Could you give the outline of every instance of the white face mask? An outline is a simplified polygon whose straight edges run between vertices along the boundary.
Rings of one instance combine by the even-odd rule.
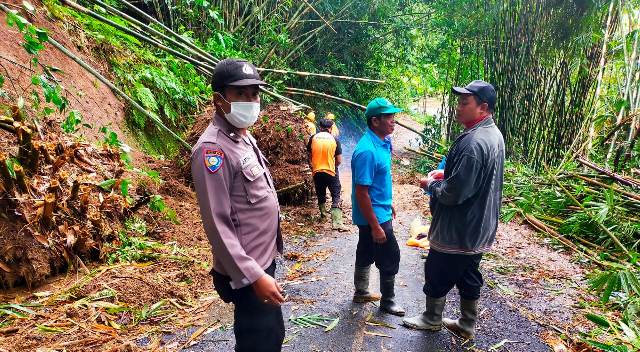
[[[225,115],[229,123],[233,125],[234,127],[243,129],[252,126],[256,121],[259,115],[260,111],[260,103],[250,102],[232,102],[230,104],[231,108],[230,112]]]

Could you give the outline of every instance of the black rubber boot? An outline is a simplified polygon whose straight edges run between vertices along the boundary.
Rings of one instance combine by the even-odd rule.
[[[382,295],[380,303],[380,308],[384,311],[390,314],[398,316],[405,316],[405,310],[399,305],[394,301],[395,295],[394,291],[395,281],[395,275],[387,276],[380,274],[380,287]]]
[[[380,301],[380,296],[369,292],[369,280],[370,266],[362,267],[355,266],[354,275],[355,292],[353,298],[353,302],[359,303],[363,303],[376,301]]]
[[[446,297],[437,298],[433,298],[426,296],[426,310],[420,315],[403,319],[403,324],[408,327],[413,329],[422,330],[439,331],[442,327],[442,314],[446,301]]]

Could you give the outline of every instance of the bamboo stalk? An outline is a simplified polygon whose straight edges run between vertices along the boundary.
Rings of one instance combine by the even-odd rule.
[[[40,152],[43,156],[46,163],[49,164],[53,164],[54,160],[49,151],[48,147],[46,143],[42,143],[41,145],[40,143]]]
[[[10,194],[14,188],[14,182],[9,169],[8,158],[7,154],[0,152],[0,176],[2,176],[5,191]]]
[[[112,83],[90,66],[73,54],[52,38],[49,36],[49,42],[62,52],[84,68],[104,84],[108,86],[114,93],[124,99],[137,110],[157,125],[161,129],[168,133],[190,150],[191,146],[179,136],[171,130],[158,119],[152,115],[136,102]]]
[[[325,19],[324,18],[307,0],[303,0],[304,3],[315,13],[316,13],[321,20],[335,33],[337,33],[337,32],[329,22]]]
[[[0,123],[0,129],[4,130],[11,133],[16,133],[16,131],[12,124],[11,125],[1,122]]]
[[[610,189],[614,191],[622,194],[635,200],[640,201],[640,195],[632,193],[622,189],[620,189],[612,185],[608,185],[588,178],[577,174],[571,174],[571,175],[584,181],[591,184]]]
[[[257,68],[257,70],[263,72],[267,72],[287,74],[292,74],[300,76],[308,76],[329,78],[356,81],[364,82],[381,83],[385,83],[385,80],[372,79],[339,75],[334,75],[321,73],[317,73],[302,71],[292,71],[279,69],[261,68]]]
[[[640,181],[619,175],[618,175],[611,171],[603,168],[587,160],[582,157],[579,157],[575,159],[584,165],[593,169],[598,172],[603,174],[619,182],[632,187],[640,187]]]
[[[103,7],[113,14],[121,17],[133,24],[138,26],[153,34],[154,34],[174,45],[179,47],[188,52],[192,53],[197,56],[208,62],[213,66],[219,61],[209,55],[205,55],[188,47],[188,46],[173,39],[161,32],[146,24],[141,22],[125,13],[99,0],[89,0]]]
[[[198,52],[202,55],[207,56],[217,63],[219,61],[210,54],[203,50],[186,38],[178,34],[172,30],[168,28],[161,22],[144,12],[139,9],[125,0],[120,0],[120,2],[135,13],[139,15],[149,21],[156,24],[165,31],[184,43],[186,45],[190,47]]]
[[[47,194],[44,199],[44,203],[43,214],[41,220],[42,225],[46,228],[50,228],[53,222],[53,214],[55,206],[56,200],[56,196],[53,194]]]
[[[198,61],[191,57],[166,46],[154,39],[152,39],[137,32],[114,22],[70,0],[61,0],[63,4],[68,6],[79,12],[94,18],[111,26],[144,42],[148,43],[157,47],[196,66],[200,66],[209,71],[213,71],[213,67],[205,63]]]
[[[305,182],[301,182],[303,183],[300,183],[288,186],[283,188],[276,191],[277,194],[283,194],[291,191],[296,190],[304,186],[305,186]]]
[[[78,179],[75,179],[72,184],[72,186],[70,194],[68,201],[75,201],[77,198],[79,193],[80,187],[80,183]]]
[[[627,248],[622,244],[615,234],[614,234],[605,226],[601,223],[595,220],[593,214],[587,209],[558,181],[556,177],[552,175],[551,176],[556,183],[575,204],[586,214],[587,214],[592,221],[597,224],[626,255],[633,259]]]
[[[353,106],[362,110],[366,110],[365,106],[346,99],[330,95],[325,93],[304,89],[289,87],[287,87],[286,94],[298,94],[310,96],[317,96],[337,101]],[[421,132],[397,120],[396,119],[395,123],[419,135],[424,139],[430,140],[440,146],[445,147],[443,144],[430,138]]]
[[[20,165],[15,164],[13,167],[16,177],[17,184],[20,190],[24,193],[29,193],[30,191],[29,183],[25,174],[24,168]]]
[[[80,189],[80,201],[79,210],[81,214],[86,214],[88,210],[90,198],[90,191],[88,187],[86,186],[81,186]]]

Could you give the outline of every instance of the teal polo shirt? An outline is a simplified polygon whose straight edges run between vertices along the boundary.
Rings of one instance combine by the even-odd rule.
[[[387,139],[383,140],[378,137],[369,127],[366,132],[359,141],[354,150],[351,162],[352,182],[352,205],[353,223],[357,225],[368,225],[368,224],[361,212],[355,196],[355,185],[361,185],[369,187],[368,191],[377,220],[381,224],[392,219],[392,187],[391,164],[391,141]]]

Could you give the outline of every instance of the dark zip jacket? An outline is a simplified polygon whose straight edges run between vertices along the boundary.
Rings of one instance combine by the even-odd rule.
[[[447,156],[443,180],[433,181],[427,189],[431,194],[430,206],[432,218],[429,234],[431,248],[441,252],[457,254],[476,254],[488,251],[494,242],[498,224],[502,197],[505,151],[503,136],[494,123],[492,117],[488,117],[473,127],[464,131],[455,141]]]

